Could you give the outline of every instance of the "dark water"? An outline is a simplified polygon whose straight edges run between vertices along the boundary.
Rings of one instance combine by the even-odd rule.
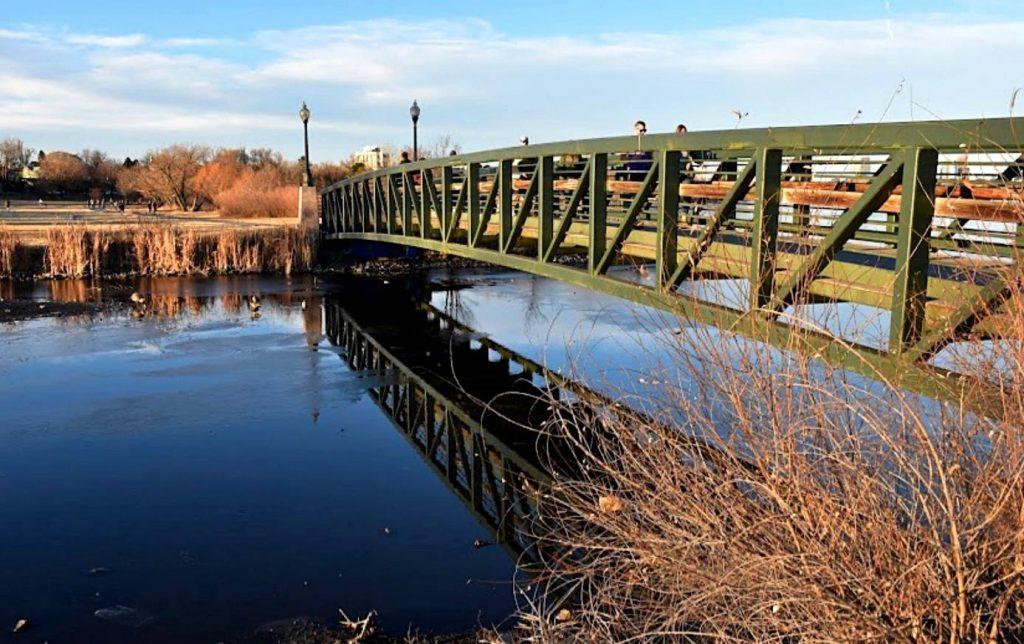
[[[325,306],[371,309],[400,297],[429,302],[515,350],[563,368],[585,345],[587,359],[604,367],[626,365],[609,378],[632,382],[647,336],[670,322],[653,314],[638,315],[631,305],[515,273],[476,273],[381,284],[252,278],[150,281],[137,286],[151,301],[145,316],[113,313],[98,319],[42,319],[0,327],[0,609],[0,639],[16,636],[18,641],[243,641],[266,622],[303,615],[332,622],[341,608],[352,617],[375,609],[385,630],[462,631],[503,622],[514,610],[515,563],[504,548],[472,545],[488,533],[366,394],[381,375],[351,370],[323,333]],[[67,282],[33,287],[37,298],[80,299],[108,297],[110,286]],[[9,628],[22,617],[37,625],[27,633],[11,636]],[[259,317],[252,315],[244,300],[251,293],[261,293]]]

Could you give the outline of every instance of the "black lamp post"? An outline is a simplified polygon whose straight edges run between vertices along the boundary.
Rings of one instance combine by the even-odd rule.
[[[308,132],[308,123],[310,116],[310,111],[304,101],[299,113],[304,128],[304,144],[305,154],[304,159],[303,182],[303,186],[313,186],[312,176],[310,168],[309,157]]]
[[[420,116],[421,110],[415,99],[409,111],[413,124],[413,160],[418,161],[418,151],[417,128],[418,121]]]

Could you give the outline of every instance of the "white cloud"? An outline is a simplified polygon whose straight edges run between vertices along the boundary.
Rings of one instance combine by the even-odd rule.
[[[125,131],[154,145],[178,138],[251,137],[295,148],[293,105],[306,98],[314,109],[313,130],[330,135],[331,149],[343,150],[404,137],[408,126],[405,108],[414,97],[424,105],[423,132],[450,132],[469,149],[505,144],[526,131],[536,141],[604,135],[625,131],[635,117],[644,117],[654,130],[669,129],[682,119],[693,129],[729,126],[733,106],[751,113],[745,124],[772,125],[845,121],[862,108],[866,119],[879,117],[898,87],[906,88],[888,117],[908,117],[912,90],[914,99],[946,117],[990,115],[1004,112],[1013,86],[1024,84],[1005,64],[1018,51],[1024,20],[973,22],[965,16],[939,15],[852,21],[789,19],[681,33],[611,33],[592,36],[521,37],[509,35],[480,20],[440,21],[376,20],[255,33],[249,39],[152,38],[142,34],[102,35],[53,32],[30,27],[0,30],[0,131],[30,131],[57,137],[91,137],[95,147]]]
[[[230,39],[214,38],[202,38],[183,37],[179,38],[169,38],[158,41],[159,45],[167,47],[204,47],[223,46],[237,44],[236,42]]]
[[[79,45],[102,48],[128,48],[140,46],[147,42],[147,38],[141,34],[135,34],[116,36],[106,36],[87,34],[82,34],[78,35],[70,35],[66,38],[66,42],[73,45]]]

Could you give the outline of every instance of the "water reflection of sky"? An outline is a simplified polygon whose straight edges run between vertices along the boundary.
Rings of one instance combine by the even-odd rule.
[[[512,563],[500,548],[473,548],[473,540],[487,535],[366,397],[367,375],[352,372],[321,341],[319,300],[306,285],[263,280],[260,317],[216,299],[178,308],[176,315],[135,319],[121,313],[97,321],[38,320],[0,328],[0,392],[0,437],[7,455],[0,466],[0,624],[29,617],[39,638],[55,641],[235,641],[265,622],[304,614],[333,622],[340,607],[351,615],[377,610],[391,632],[404,632],[409,624],[436,630],[468,629],[503,618],[512,610]],[[154,620],[140,629],[97,619],[93,611],[115,605],[129,606]],[[110,568],[109,574],[88,576],[89,569]],[[209,295],[218,292],[208,284],[197,288]]]
[[[53,640],[164,641],[237,639],[261,623],[303,614],[332,620],[340,607],[351,615],[376,609],[391,632],[403,632],[408,624],[431,630],[463,630],[504,618],[512,609],[512,563],[499,548],[472,548],[482,529],[364,393],[376,376],[352,372],[321,336],[321,293],[331,288],[344,303],[344,287],[307,279],[236,277],[204,280],[155,279],[124,285],[54,282],[19,287],[15,295],[81,301],[119,297],[137,288],[149,297],[148,309],[140,318],[123,309],[94,318],[34,320],[0,327],[0,438],[8,456],[0,464],[0,624],[26,617],[39,624],[38,636]],[[497,342],[610,393],[635,394],[660,405],[655,378],[690,386],[671,353],[680,333],[692,339],[691,350],[705,345],[742,352],[744,341],[629,302],[526,274],[482,270],[432,274],[433,281],[469,286],[432,292],[431,303]],[[810,305],[793,314],[807,324],[860,335],[863,342],[884,345],[889,318],[872,307]],[[94,610],[120,603],[155,618],[142,632],[96,619]],[[741,280],[701,283],[699,296],[733,306],[747,299]],[[262,297],[258,317],[245,302],[251,293]],[[643,281],[635,269],[615,269],[621,278]],[[98,566],[112,573],[94,578],[85,573]],[[854,376],[849,382],[869,389],[878,386]],[[767,361],[785,360],[780,351],[768,351]]]

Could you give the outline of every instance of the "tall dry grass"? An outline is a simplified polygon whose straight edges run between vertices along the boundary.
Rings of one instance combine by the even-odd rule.
[[[528,595],[521,617],[523,635],[536,641],[832,641],[977,642],[1024,641],[1024,344],[1024,312],[1020,272],[1007,274],[1010,291],[995,304],[1010,339],[994,345],[982,338],[966,338],[946,361],[1000,390],[1001,416],[982,418],[960,406],[937,404],[889,383],[854,377],[800,356],[690,325],[650,350],[662,361],[648,381],[661,383],[632,404],[654,399],[642,413],[585,400],[570,405],[551,400],[559,415],[544,431],[573,449],[557,449],[559,460],[573,453],[575,464],[550,463],[573,476],[558,478],[542,501],[533,535],[547,559],[538,581],[543,592]]]
[[[19,245],[17,236],[13,233],[4,225],[0,223],[0,277],[13,275],[17,269],[15,260]]]
[[[41,253],[36,253],[9,231],[0,228],[0,277],[49,277],[60,278],[97,277],[119,275],[173,275],[270,272],[287,274],[310,270],[315,263],[317,243],[314,232],[290,228],[243,231],[232,230],[204,233],[194,229],[154,225],[124,226],[116,230],[91,229],[83,225],[63,225],[50,228]]]
[[[215,202],[221,215],[226,217],[247,218],[295,217],[298,198],[298,189],[293,185],[281,185],[281,179],[276,173],[268,171],[250,171],[242,174],[232,186],[216,195]]]

